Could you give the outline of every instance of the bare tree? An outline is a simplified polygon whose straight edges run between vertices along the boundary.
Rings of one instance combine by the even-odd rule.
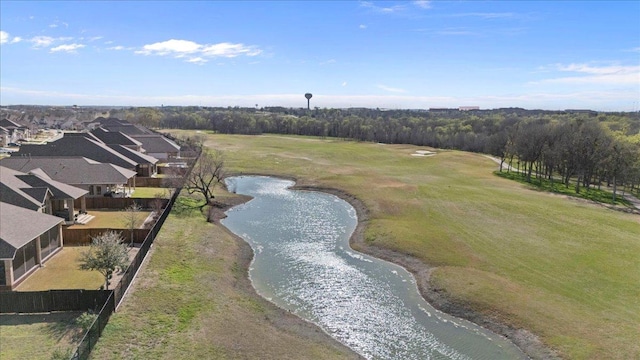
[[[124,209],[121,216],[126,228],[130,230],[130,246],[133,247],[134,239],[134,231],[141,226],[144,220],[141,213],[140,214],[141,208],[139,204],[135,203]]]
[[[127,246],[122,243],[122,238],[120,234],[112,231],[110,231],[92,238],[92,243],[89,249],[81,254],[80,265],[80,270],[97,270],[104,276],[106,289],[108,290],[110,281],[114,272],[118,269],[124,270],[128,262]]]
[[[216,186],[224,180],[225,175],[223,151],[217,150],[210,152],[204,150],[188,176],[185,180],[185,188],[189,194],[199,194],[203,196],[205,201],[200,207],[201,209],[211,204],[214,198],[213,192]]]

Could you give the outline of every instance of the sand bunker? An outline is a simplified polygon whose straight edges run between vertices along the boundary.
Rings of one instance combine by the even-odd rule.
[[[423,150],[418,150],[414,152],[416,153],[412,153],[411,156],[421,157],[425,157],[432,156],[436,155],[436,153],[431,151]]]

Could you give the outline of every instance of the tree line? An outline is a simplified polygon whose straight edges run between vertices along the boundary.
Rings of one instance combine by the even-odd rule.
[[[528,181],[542,178],[575,187],[576,192],[605,184],[612,187],[615,195],[619,185],[630,191],[637,191],[640,183],[640,112],[616,113],[601,113],[590,111],[550,111],[509,108],[490,110],[460,111],[456,109],[440,109],[436,111],[368,109],[364,108],[307,110],[278,107],[258,108],[243,108],[163,107],[159,108],[137,108],[123,109],[117,116],[152,127],[208,130],[229,134],[256,134],[271,133],[327,137],[394,144],[410,144],[491,154],[509,164],[508,170],[515,169],[524,173]]]

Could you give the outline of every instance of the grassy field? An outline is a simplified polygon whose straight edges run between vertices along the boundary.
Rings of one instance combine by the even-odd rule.
[[[356,358],[349,350],[334,342],[317,328],[280,309],[258,296],[251,286],[246,273],[246,267],[251,258],[250,248],[227,232],[220,226],[208,223],[198,212],[178,214],[175,207],[161,230],[148,259],[121,308],[111,318],[97,346],[92,353],[91,359],[331,359]]]
[[[370,211],[370,221],[365,234],[366,243],[414,256],[437,268],[432,275],[432,283],[454,299],[465,303],[480,312],[498,317],[509,324],[531,330],[563,357],[574,359],[619,359],[640,358],[640,230],[640,217],[611,210],[584,201],[532,190],[523,185],[494,175],[496,164],[480,155],[454,151],[440,151],[433,157],[415,157],[409,155],[422,148],[406,145],[387,145],[301,137],[208,135],[205,145],[225,151],[227,168],[231,172],[274,174],[299,178],[299,184],[332,187],[347,191],[362,200]],[[172,129],[174,135],[187,134]]]
[[[82,313],[78,312],[60,312],[48,314],[4,314],[0,315],[0,359],[6,360],[15,359],[49,360],[56,349],[63,353],[76,347],[83,333],[79,326],[75,324],[75,319]]]

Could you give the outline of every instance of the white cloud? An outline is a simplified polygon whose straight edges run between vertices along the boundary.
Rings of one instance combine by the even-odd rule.
[[[341,86],[344,87],[345,87],[349,84],[345,81],[344,81]]]
[[[7,44],[5,43],[12,44],[17,43],[23,40],[22,39],[22,38],[17,36],[12,38],[11,37],[9,33],[4,31],[0,31],[0,44]]]
[[[576,76],[563,76],[541,80],[541,81],[532,82],[532,84],[550,83],[561,84],[600,84],[627,85],[640,84],[640,66],[635,65],[631,66],[613,65],[601,66],[597,66],[586,64],[572,64],[566,65],[558,64],[554,66],[556,70],[562,73],[574,73]]]
[[[406,90],[398,88],[391,87],[384,85],[380,84],[376,86],[378,88],[389,92],[400,93],[405,93],[406,91]]]
[[[49,27],[52,28],[57,28],[58,26],[58,25],[54,23],[55,24],[50,24]]]
[[[235,44],[226,42],[215,44],[199,44],[195,42],[187,40],[178,40],[172,39],[167,41],[144,45],[142,49],[135,52],[137,54],[147,55],[170,56],[177,58],[183,58],[189,56],[188,62],[201,64],[205,62],[205,58],[217,58],[221,57],[228,58],[232,58],[243,55],[248,56],[255,56],[261,54],[263,51],[254,46],[249,46],[239,43]]]
[[[83,48],[86,46],[83,44],[79,44],[73,43],[75,44],[66,44],[55,47],[50,49],[51,54],[52,53],[57,52],[61,52],[74,53],[79,49]]]
[[[183,40],[178,40],[172,39],[167,41],[146,45],[143,46],[142,50],[136,52],[136,53],[146,55],[181,55],[193,53],[201,49],[202,45],[196,43],[191,41]]]
[[[360,27],[358,28],[362,29],[366,29],[367,27],[367,25],[362,24],[358,26]]]
[[[430,9],[431,7],[431,1],[427,0],[415,0],[417,1],[413,1],[413,4],[420,8],[425,9]]]
[[[34,44],[33,46],[37,48],[43,47],[47,47],[54,43],[57,40],[53,38],[48,36],[37,36],[30,39],[30,41]]]
[[[390,14],[395,13],[402,11],[406,9],[406,5],[400,5],[388,6],[386,7],[374,5],[372,2],[364,1],[359,4],[363,7],[367,8],[375,12],[386,14]]]
[[[259,55],[262,51],[252,46],[245,46],[244,44],[218,43],[220,44],[209,45],[204,47],[202,53],[203,55],[211,57],[235,57],[241,55],[251,56],[255,56]]]
[[[187,62],[201,65],[204,64],[208,62],[209,61],[201,57],[195,57],[187,60]]]

